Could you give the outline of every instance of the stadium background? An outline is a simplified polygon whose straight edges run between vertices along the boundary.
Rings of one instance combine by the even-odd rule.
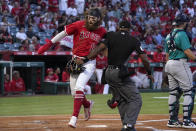
[[[193,38],[191,42],[193,51],[196,51],[196,1],[194,0],[112,0],[0,0],[0,61],[25,62],[45,62],[45,67],[42,73],[41,77],[45,76],[48,68],[53,68],[60,67],[61,71],[61,75],[67,61],[71,58],[72,38],[68,37],[58,43],[43,55],[37,55],[38,48],[45,43],[45,39],[49,38],[50,39],[58,33],[58,32],[63,30],[64,26],[77,20],[85,18],[84,17],[83,13],[91,7],[97,7],[102,9],[104,16],[104,20],[102,24],[108,31],[116,31],[119,21],[124,19],[129,20],[132,26],[130,34],[136,37],[141,41],[142,48],[145,49],[149,57],[149,59],[153,64],[153,57],[158,46],[164,47],[164,40],[166,36],[172,29],[172,21],[180,11],[187,14],[191,19],[189,26],[187,31],[191,33]],[[42,115],[71,114],[72,109],[68,109],[65,107],[72,107],[71,104],[72,103],[71,96],[39,96],[41,92],[36,92],[37,85],[32,86],[30,83],[34,83],[32,78],[37,77],[38,74],[33,74],[36,76],[30,76],[29,73],[34,71],[39,74],[41,68],[15,67],[12,69],[8,67],[3,69],[3,73],[12,74],[12,70],[18,70],[26,85],[25,92],[19,95],[15,94],[10,97],[1,96],[0,109],[0,116],[37,115]],[[167,97],[167,93],[158,93],[144,93],[143,99],[145,100],[142,109],[142,114],[167,114],[167,99],[161,100],[164,105],[159,104],[160,100],[154,101],[153,97]],[[96,109],[93,113],[98,114],[117,114],[116,110],[112,111],[106,107],[105,102],[111,95],[105,95],[104,97],[97,95],[91,95],[97,104]],[[8,129],[12,130],[12,126],[6,124],[2,122],[0,124],[0,129],[4,130]],[[18,129],[25,130],[25,123],[22,119]],[[45,102],[54,98],[54,105],[47,102]],[[53,84],[52,87],[63,86],[60,84]],[[118,126],[113,129],[121,127],[119,122],[118,122]],[[37,95],[29,98],[28,95],[33,95]],[[2,121],[7,118],[1,117]],[[194,62],[192,70],[194,73]],[[133,58],[137,59],[133,53]],[[161,107],[157,109],[157,104]],[[35,102],[45,100],[39,103]],[[167,115],[163,118],[168,118]],[[53,122],[58,123],[58,120]],[[40,130],[45,129],[40,127]],[[64,86],[68,87],[66,83]],[[1,95],[3,95],[1,89]],[[10,123],[14,123],[12,120]],[[101,111],[102,108],[104,112]]]

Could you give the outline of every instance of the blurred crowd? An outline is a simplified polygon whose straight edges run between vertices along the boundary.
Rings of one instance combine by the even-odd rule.
[[[36,51],[41,45],[45,43],[45,39],[47,38],[51,39],[54,35],[63,30],[65,25],[69,24],[73,22],[84,18],[85,11],[92,7],[96,7],[101,8],[104,15],[102,26],[103,26],[109,31],[116,31],[119,21],[124,19],[129,20],[132,26],[131,30],[131,34],[139,39],[142,43],[142,47],[148,51],[154,51],[157,45],[161,45],[163,46],[166,35],[172,30],[172,21],[175,17],[180,11],[187,14],[191,19],[188,29],[192,36],[193,51],[196,47],[196,14],[196,0],[126,0],[0,0],[0,50],[29,51]],[[70,50],[66,46],[58,42],[56,47],[51,49],[55,51],[59,51]]]
[[[117,24],[122,20],[128,20],[131,24],[131,35],[137,38],[141,41],[142,48],[151,53],[148,58],[152,62],[164,63],[164,55],[163,51],[165,38],[168,33],[172,30],[172,21],[174,20],[175,16],[182,12],[188,15],[191,19],[187,30],[192,36],[192,50],[196,50],[196,0],[0,0],[0,51],[4,50],[17,51],[37,51],[41,45],[45,44],[45,39],[50,39],[63,30],[65,25],[66,25],[85,18],[84,14],[89,8],[96,7],[100,8],[104,16],[102,26],[108,31],[114,31],[118,30]],[[53,69],[49,67],[46,71],[45,81],[51,81],[56,82],[60,81],[65,82],[69,82],[69,74],[63,70],[61,72],[59,68]],[[147,79],[145,70],[141,67],[132,69],[136,72],[130,76],[135,82],[138,88],[147,88],[151,85],[148,79]],[[69,36],[63,39],[65,42],[60,42],[50,49],[52,51],[71,51],[73,44],[73,38]],[[162,82],[162,75],[163,69],[158,67],[154,69],[155,82],[153,85],[153,89],[160,89]],[[98,78],[92,78],[88,83],[89,86],[95,87],[96,93],[104,93],[104,85],[100,85]],[[133,56],[132,57],[129,63],[140,63],[141,61]],[[13,91],[17,90],[12,85],[11,88],[7,88],[6,91],[12,90]],[[40,84],[38,79],[38,90]],[[193,73],[196,68],[192,68]],[[22,92],[26,87],[22,88]],[[8,79],[8,76],[4,77]]]

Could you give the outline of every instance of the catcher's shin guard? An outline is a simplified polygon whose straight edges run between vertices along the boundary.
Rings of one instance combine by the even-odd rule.
[[[179,106],[179,100],[182,94],[182,91],[178,88],[174,88],[176,89],[170,90],[170,94],[168,102],[169,104],[169,108],[170,120],[176,120],[177,121],[178,120]]]
[[[184,95],[183,110],[183,117],[184,121],[189,120],[191,120],[192,113],[194,108],[194,103],[195,93],[195,89],[193,88],[187,91],[184,91]]]

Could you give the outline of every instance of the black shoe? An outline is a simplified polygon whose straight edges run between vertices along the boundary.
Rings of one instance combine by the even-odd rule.
[[[181,122],[177,120],[169,120],[167,124],[168,127],[175,128],[182,127],[182,122]]]
[[[196,123],[194,121],[188,120],[187,121],[183,121],[182,127],[185,128],[196,128]]]
[[[133,126],[130,127],[126,125],[124,125],[124,127],[120,130],[123,131],[136,131],[135,127]]]

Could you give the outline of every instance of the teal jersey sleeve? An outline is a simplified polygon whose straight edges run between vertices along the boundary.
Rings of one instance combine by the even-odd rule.
[[[186,32],[183,31],[178,33],[179,36],[177,36],[177,41],[179,41],[179,45],[180,47],[183,51],[187,49],[191,48],[191,44],[190,43],[187,35]]]

